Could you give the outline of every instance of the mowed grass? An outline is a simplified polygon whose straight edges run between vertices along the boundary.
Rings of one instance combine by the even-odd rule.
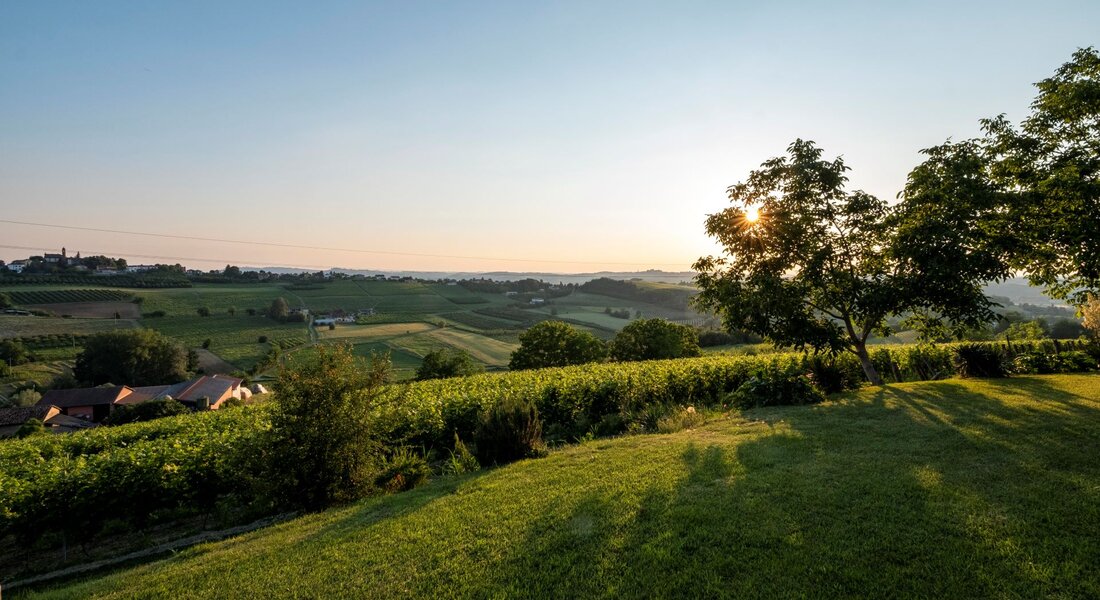
[[[989,381],[952,380],[894,385],[850,394],[821,405],[758,410],[713,421],[696,430],[595,441],[553,452],[549,457],[439,481],[414,491],[312,515],[226,541],[195,547],[167,559],[41,592],[31,597],[190,598],[314,597],[319,598],[640,598],[809,597],[1100,598],[1100,432],[1100,375],[1064,375]]]

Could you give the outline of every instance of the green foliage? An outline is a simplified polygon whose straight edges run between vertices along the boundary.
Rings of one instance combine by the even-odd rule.
[[[1002,339],[1015,341],[1020,340],[1040,340],[1048,337],[1040,323],[1036,321],[1013,322],[1000,336]]]
[[[92,539],[107,521],[121,519],[138,528],[162,518],[209,512],[214,498],[234,496],[246,503],[250,485],[235,458],[237,453],[267,428],[267,411],[250,407],[177,416],[116,427],[105,427],[64,435],[37,436],[23,440],[10,440],[0,443],[0,534],[13,533],[26,544],[49,533],[65,533],[72,543]]]
[[[416,380],[439,379],[471,375],[483,371],[481,365],[474,361],[465,350],[440,349],[429,351],[424,357],[421,365],[416,372]]]
[[[962,344],[954,348],[954,361],[956,372],[960,377],[1005,377],[1009,373],[1006,364],[1006,356],[995,346],[979,344]]]
[[[1091,338],[1095,340],[1100,340],[1100,296],[1089,294],[1087,297],[1087,301],[1080,309],[1084,327]]]
[[[936,253],[967,256],[956,240],[942,239],[925,254],[914,254],[909,245],[911,224],[923,222],[914,216],[900,220],[886,202],[860,191],[846,191],[848,168],[840,158],[824,161],[822,151],[809,141],[797,140],[789,146],[787,156],[768,160],[745,181],[727,189],[732,206],[707,218],[705,231],[723,246],[724,256],[700,258],[695,264],[696,281],[701,290],[696,303],[719,314],[728,330],[749,331],[783,345],[820,350],[849,351],[858,357],[869,381],[878,385],[882,381],[867,352],[866,343],[871,333],[888,334],[887,317],[919,312],[970,325],[992,320],[991,304],[981,293],[980,283],[1001,275],[960,260],[954,265],[935,265],[930,258]],[[901,214],[916,213],[912,207],[901,207]]]
[[[544,445],[542,439],[542,425],[536,404],[517,398],[507,398],[496,404],[484,413],[474,436],[478,456],[482,463],[504,464],[525,458],[539,457],[544,453]]]
[[[373,415],[380,387],[386,380],[389,370],[389,359],[375,357],[367,364],[353,355],[347,346],[319,346],[316,353],[307,359],[293,361],[280,372],[275,388],[276,398],[271,417],[271,430],[266,449],[271,480],[275,482],[274,499],[279,503],[317,509],[336,503],[350,501],[364,494],[373,482],[379,453],[378,431]]]
[[[544,321],[533,326],[519,336],[520,346],[512,355],[509,368],[513,370],[533,369],[583,364],[602,361],[608,353],[604,343],[591,334],[577,329],[561,321]]]
[[[449,457],[445,464],[444,469],[447,474],[461,474],[476,471],[480,469],[480,465],[474,455],[456,433],[454,437],[454,446],[449,452]]]
[[[98,333],[87,338],[82,351],[75,361],[74,374],[78,380],[95,385],[114,383],[118,385],[144,386],[176,383],[188,377],[188,353],[183,347],[155,331],[147,329],[137,329]]]
[[[267,313],[270,318],[281,321],[287,319],[289,312],[289,306],[286,300],[282,297],[278,297],[272,301]]]
[[[115,407],[105,422],[108,425],[119,425],[136,422],[146,421],[189,413],[190,411],[185,405],[173,399],[153,400],[130,405],[123,405]]]
[[[42,398],[42,394],[34,388],[25,388],[11,395],[11,399],[14,405],[18,407],[27,407],[35,405]]]
[[[375,485],[387,493],[394,493],[409,490],[422,485],[427,482],[431,474],[431,469],[426,460],[421,456],[409,448],[402,447],[397,449],[383,459],[375,479]]]
[[[24,439],[32,436],[46,434],[47,432],[43,422],[39,419],[35,418],[31,418],[22,424],[15,434],[15,437],[19,439]]]
[[[612,358],[619,361],[652,360],[694,357],[700,355],[697,334],[693,328],[661,319],[641,319],[632,322],[621,330],[611,343],[610,353]]]
[[[20,365],[26,363],[30,358],[23,343],[19,340],[5,339],[0,340],[0,361],[10,365]]]
[[[197,314],[201,317],[208,317],[212,314],[208,307],[200,307],[196,309]]]
[[[673,433],[683,430],[696,428],[704,424],[706,420],[705,416],[700,412],[689,406],[672,412],[668,415],[658,419],[656,426],[657,432],[666,434]]]
[[[825,400],[825,394],[813,384],[812,380],[793,363],[772,362],[755,370],[752,376],[738,387],[727,399],[731,405],[743,409],[782,405],[801,405],[818,403]]]

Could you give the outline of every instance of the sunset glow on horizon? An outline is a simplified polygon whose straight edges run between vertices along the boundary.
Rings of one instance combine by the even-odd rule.
[[[718,248],[704,233],[704,218],[729,206],[723,191],[801,136],[851,165],[851,188],[893,199],[925,147],[976,134],[978,118],[1026,111],[1036,82],[1094,37],[1100,4],[1045,7],[1040,27],[1027,3],[898,7],[858,3],[823,6],[692,3],[646,7],[597,3],[426,5],[411,3],[190,3],[155,5],[23,2],[6,6],[0,38],[0,261],[62,248],[116,255],[138,262],[177,262],[204,269],[226,265],[473,272],[524,271],[571,273],[656,269],[682,271]],[[930,31],[972,31],[928,47]]]

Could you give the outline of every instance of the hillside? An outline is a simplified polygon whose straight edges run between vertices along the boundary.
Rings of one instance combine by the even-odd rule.
[[[418,490],[305,517],[224,542],[197,547],[167,559],[32,595],[57,598],[216,597],[722,597],[726,596],[1093,597],[1100,595],[1100,468],[1100,375],[1061,375],[901,384],[855,392],[818,406],[763,409],[714,420],[699,429],[667,435],[632,436],[572,446],[541,459],[436,482]]]

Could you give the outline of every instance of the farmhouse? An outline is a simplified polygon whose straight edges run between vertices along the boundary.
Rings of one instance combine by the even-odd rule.
[[[11,271],[17,273],[21,273],[28,264],[28,260],[24,259],[13,261],[6,266]]]
[[[242,380],[224,375],[202,376],[202,377],[172,385],[134,387],[136,394],[133,398],[123,398],[117,403],[123,405],[134,404],[149,400],[174,399],[197,410],[215,410],[221,407],[223,403],[231,398],[246,399],[251,396],[251,392],[241,386]]]
[[[97,424],[107,418],[116,406],[131,405],[153,400],[175,399],[195,410],[217,410],[229,398],[246,399],[251,396],[251,392],[241,386],[243,380],[223,375],[205,376],[171,385],[131,387],[127,386],[53,390],[48,391],[36,405],[36,407],[56,406],[64,415]]]
[[[45,406],[36,405],[29,407],[20,407],[0,409],[0,438],[11,437],[30,419],[39,419],[47,429],[59,433],[94,427],[95,425],[86,421],[64,415],[60,408],[51,405]]]
[[[53,406],[59,408],[62,414],[92,422],[97,423],[107,418],[111,411],[113,406],[121,400],[134,394],[135,390],[127,386],[48,390],[35,406],[40,407]],[[149,400],[149,396],[141,396],[139,401]]]

